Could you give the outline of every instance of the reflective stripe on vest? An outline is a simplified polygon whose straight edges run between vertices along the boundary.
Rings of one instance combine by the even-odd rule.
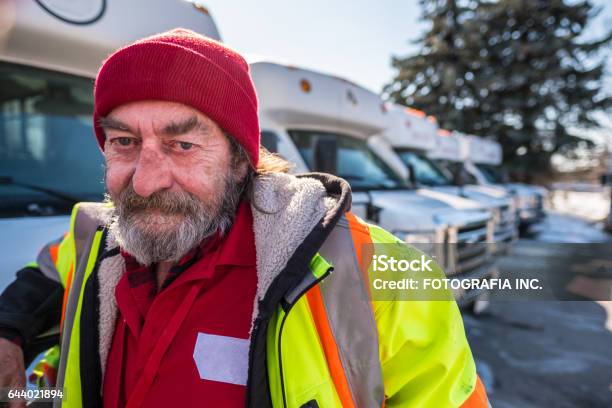
[[[380,356],[386,392],[393,397],[387,400],[388,407],[399,404],[403,406],[485,408],[489,406],[485,390],[476,372],[475,362],[466,338],[462,320],[455,300],[421,301],[373,301],[379,332],[386,334],[381,341]],[[385,230],[375,225],[368,225],[373,246],[382,245],[380,249],[386,252],[389,243],[400,243],[402,247],[393,247],[406,259],[416,258],[415,252],[422,253],[413,247],[406,247],[404,243]],[[441,276],[445,275],[438,265],[434,265],[437,274]],[[388,357],[402,349],[399,357]],[[381,317],[382,309],[389,317]],[[393,330],[402,326],[397,335]]]
[[[64,238],[60,238],[45,245],[39,253],[37,257],[36,265],[43,274],[46,277],[55,281],[60,281],[65,288],[65,282],[62,278],[57,267],[59,247]]]
[[[343,216],[310,264],[311,273],[298,287],[285,297],[286,303],[277,310],[268,329],[267,354],[270,389],[274,407],[299,407],[309,401],[316,400],[319,406],[340,407],[382,407],[384,399],[384,391],[378,354],[378,335],[366,286],[360,272],[353,239],[347,218]],[[333,273],[326,275],[333,265]]]
[[[81,310],[85,285],[95,266],[103,234],[100,227],[103,223],[102,211],[108,211],[109,207],[96,203],[79,203],[74,207],[71,219],[71,230],[69,235],[73,237],[74,253],[59,257],[65,259],[72,259],[74,274],[66,274],[66,281],[70,285],[65,288],[65,303],[61,341],[61,351],[57,382],[57,387],[63,387],[66,392],[66,398],[54,404],[55,407],[82,407],[80,368],[80,322]]]
[[[312,273],[285,298],[286,302],[277,309],[268,328],[267,338],[267,360],[271,399],[274,407],[301,407],[315,400],[320,407],[351,407],[420,406],[485,408],[488,404],[485,392],[476,374],[475,366],[465,335],[457,305],[454,301],[378,301],[370,297],[370,262],[378,244],[402,243],[396,237],[379,227],[367,224],[348,212],[339,222],[321,248],[310,266]],[[407,247],[404,256],[414,257],[418,251]],[[328,276],[323,274],[331,265],[334,271]],[[380,340],[378,332],[385,334]]]

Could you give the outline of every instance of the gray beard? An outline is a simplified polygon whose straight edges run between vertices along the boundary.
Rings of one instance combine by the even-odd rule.
[[[227,171],[226,174],[218,176],[219,183],[223,188],[206,203],[188,192],[172,193],[165,191],[157,192],[146,198],[136,195],[131,184],[115,198],[106,197],[114,204],[114,213],[109,224],[109,232],[113,234],[121,248],[129,253],[141,264],[147,266],[161,262],[177,262],[188,252],[200,244],[205,239],[219,231],[222,236],[228,232],[232,224],[242,191],[242,183],[237,183]],[[151,210],[155,210],[155,214],[146,214]],[[158,228],[168,223],[168,228]],[[179,220],[172,219],[180,216]]]

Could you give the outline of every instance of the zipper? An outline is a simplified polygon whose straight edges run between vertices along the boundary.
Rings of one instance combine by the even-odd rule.
[[[283,402],[283,407],[287,408],[286,394],[285,391],[284,378],[282,364],[281,346],[282,344],[282,333],[285,322],[289,313],[292,308],[305,293],[320,282],[325,278],[333,271],[333,267],[331,265],[322,275],[305,288],[299,294],[295,299],[293,303],[287,305],[287,310],[286,310],[280,325],[278,339],[278,354],[279,368],[280,382],[282,394]]]

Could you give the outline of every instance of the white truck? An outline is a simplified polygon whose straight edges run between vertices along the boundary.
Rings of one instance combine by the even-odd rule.
[[[384,132],[370,139],[370,145],[396,169],[402,176],[411,180],[412,184],[430,189],[437,192],[455,195],[471,199],[490,209],[494,216],[494,231],[493,238],[494,248],[501,250],[507,249],[505,244],[514,240],[516,235],[512,198],[502,189],[466,184],[464,179],[459,181],[461,174],[450,174],[431,159],[428,155],[440,159],[462,162],[465,155],[460,139],[439,131],[436,121],[419,111],[395,105],[389,108],[389,126]],[[400,164],[395,164],[399,161],[393,157],[399,157]]]
[[[479,184],[477,179],[468,171],[465,164],[468,160],[468,144],[461,133],[439,130],[436,139],[436,148],[428,152],[427,156],[442,169],[455,187],[459,190],[461,195],[465,195],[478,200],[490,200],[499,208],[494,213],[494,217],[496,226],[495,243],[496,252],[508,252],[511,244],[518,239],[518,222],[516,216],[516,198],[507,190],[498,186]]]
[[[103,175],[103,160],[93,134],[92,123],[93,101],[93,80],[103,59],[117,48],[139,38],[180,26],[194,30],[219,40],[219,34],[214,22],[206,9],[184,1],[148,0],[120,1],[116,0],[78,1],[62,0],[38,1],[6,0],[0,2],[0,122],[0,245],[3,255],[0,273],[0,291],[14,278],[14,273],[33,259],[44,244],[62,236],[69,228],[69,215],[73,202],[101,200],[104,192]]]
[[[516,198],[517,215],[521,230],[525,230],[531,225],[540,222],[545,218],[544,205],[548,192],[546,188],[519,183],[509,183],[501,170],[502,156],[502,149],[500,144],[495,141],[467,135],[464,139],[468,145],[468,160],[465,164],[465,168],[477,181],[481,185],[493,185],[505,188],[513,194]]]
[[[478,278],[485,279],[495,273],[491,255],[486,245],[482,245],[468,257],[454,250],[462,244],[484,242],[492,239],[491,213],[472,201],[430,190],[410,188],[396,172],[368,146],[368,138],[383,131],[388,124],[387,107],[376,94],[341,78],[266,60],[250,61],[251,71],[260,101],[260,119],[263,145],[295,164],[294,172],[321,171],[335,174],[349,181],[353,192],[352,211],[362,218],[380,225],[408,243],[431,244],[435,255],[449,274],[464,278]],[[457,292],[459,303],[472,303],[480,293],[475,292],[465,293]]]

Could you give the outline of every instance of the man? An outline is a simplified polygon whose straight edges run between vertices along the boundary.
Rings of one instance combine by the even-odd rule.
[[[29,355],[38,335],[56,323],[62,324],[57,385],[67,390],[63,406],[146,407],[165,406],[264,407],[312,407],[487,406],[487,398],[476,372],[457,307],[454,301],[383,301],[372,296],[367,269],[373,244],[398,244],[398,240],[382,229],[365,223],[350,213],[350,189],[344,180],[325,174],[289,175],[280,159],[260,151],[257,99],[245,60],[235,51],[187,30],[178,29],[138,41],[114,53],[104,63],[95,81],[95,132],[106,161],[106,184],[109,197],[106,204],[81,203],[73,212],[69,234],[44,248],[36,263],[21,271],[0,299],[0,327],[5,338],[0,340],[0,387],[23,386],[23,351]]]

